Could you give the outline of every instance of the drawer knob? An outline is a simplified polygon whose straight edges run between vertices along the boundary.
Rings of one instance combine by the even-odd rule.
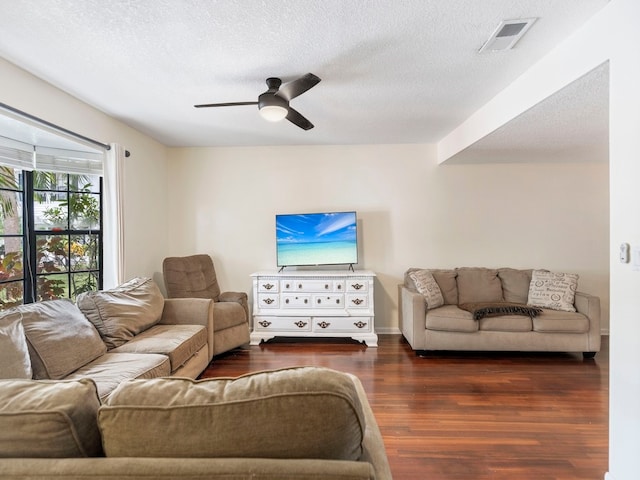
[[[318,323],[318,326],[324,329],[330,326],[330,323],[326,322],[327,321],[323,321]]]
[[[274,288],[276,286],[273,284],[267,284],[269,283],[265,284],[264,283],[263,288],[266,290],[270,290]]]
[[[354,303],[356,305],[361,305],[364,301],[365,300],[358,298],[354,298],[356,299],[352,299],[352,303]]]
[[[298,284],[298,289],[302,289],[303,285],[302,284]]]
[[[257,322],[264,328],[266,328],[271,325],[271,322],[267,321],[259,321],[261,322]]]
[[[263,302],[267,304],[268,305],[270,305],[276,301],[272,298],[266,298],[262,300],[264,301]]]
[[[285,288],[288,289],[290,288],[290,284],[288,282],[286,285],[285,283]]]
[[[302,321],[298,321],[293,323],[300,328],[304,328],[307,324],[307,322]]]
[[[354,290],[359,290],[363,288],[364,286],[365,285],[361,284],[355,283],[357,284],[352,284],[352,288],[356,289]]]
[[[356,322],[354,324],[356,327],[361,329],[367,326],[367,323],[360,321]]]

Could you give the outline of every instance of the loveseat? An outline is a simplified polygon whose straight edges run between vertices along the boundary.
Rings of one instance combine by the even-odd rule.
[[[414,351],[444,350],[459,351],[533,351],[582,352],[585,357],[593,357],[600,349],[601,342],[600,323],[600,302],[598,297],[577,291],[578,275],[537,269],[489,268],[462,267],[453,269],[436,269],[410,268],[405,272],[403,284],[398,285],[401,332]]]
[[[63,380],[92,379],[96,384],[99,397],[104,400],[121,382],[128,379],[173,376],[196,378],[207,366],[213,357],[213,301],[205,299],[164,299],[157,285],[149,278],[135,278],[114,289],[80,294],[75,303],[65,299],[46,301],[23,305],[0,312],[0,378],[10,378]]]
[[[331,480],[392,479],[381,435],[360,380],[349,374],[319,367],[298,367],[250,374],[241,377],[199,380],[183,378],[162,378],[124,381],[101,404],[94,382],[89,379],[69,381],[0,380],[0,458],[0,476],[5,479],[128,479],[132,480],[175,479]]]

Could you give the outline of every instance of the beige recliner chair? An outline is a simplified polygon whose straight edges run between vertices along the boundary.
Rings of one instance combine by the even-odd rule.
[[[243,292],[221,292],[217,279],[212,259],[209,255],[200,254],[184,257],[168,257],[163,260],[163,274],[168,298],[209,298],[214,300],[213,322],[214,356],[249,342],[250,329],[247,294]]]

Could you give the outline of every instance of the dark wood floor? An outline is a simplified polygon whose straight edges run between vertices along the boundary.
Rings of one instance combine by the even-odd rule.
[[[216,358],[201,377],[235,376],[254,371],[301,365],[322,366],[355,374],[361,379],[383,435],[391,468],[395,479],[459,480],[602,480],[607,469],[608,455],[608,387],[609,379],[608,340],[604,338],[603,349],[593,360],[584,360],[580,354],[456,353],[430,354],[424,357],[417,357],[400,335],[380,335],[379,348],[371,348],[346,340],[276,340],[259,346],[242,348]]]

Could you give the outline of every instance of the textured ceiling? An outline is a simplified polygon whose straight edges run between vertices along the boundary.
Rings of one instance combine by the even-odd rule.
[[[169,146],[436,143],[607,4],[607,0],[316,0],[0,0],[0,56]],[[316,126],[305,132],[288,122],[268,123],[260,117],[255,106],[195,109],[193,104],[255,100],[266,89],[264,78],[278,75],[285,83],[311,71],[323,81],[291,104]],[[476,52],[502,19],[539,18],[512,51],[481,54]],[[594,101],[584,94],[579,100]]]

